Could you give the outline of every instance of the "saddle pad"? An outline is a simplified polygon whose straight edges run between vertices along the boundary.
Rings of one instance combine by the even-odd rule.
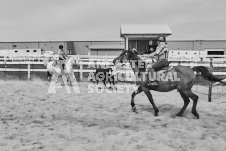
[[[157,72],[162,73],[167,72],[173,68],[173,66],[169,66],[162,68],[162,69],[157,71]]]

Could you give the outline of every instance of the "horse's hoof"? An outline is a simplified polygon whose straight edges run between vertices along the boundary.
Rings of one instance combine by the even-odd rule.
[[[159,116],[158,113],[155,113],[154,116]]]
[[[180,113],[179,113],[175,115],[178,117],[182,117],[184,115]]]
[[[198,119],[199,119],[199,114],[196,112],[192,112],[193,115]]]
[[[136,112],[136,107],[134,107],[136,106],[132,107],[132,111],[135,112]]]

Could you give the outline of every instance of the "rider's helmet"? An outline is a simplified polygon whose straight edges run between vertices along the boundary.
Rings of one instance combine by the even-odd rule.
[[[166,40],[165,36],[160,35],[159,37],[158,35],[157,41],[164,42],[166,42]]]
[[[63,49],[63,45],[59,45],[59,49]]]
[[[137,51],[134,47],[132,50],[133,52],[137,52]]]
[[[136,54],[138,53],[136,48],[133,48],[132,51],[133,52]]]

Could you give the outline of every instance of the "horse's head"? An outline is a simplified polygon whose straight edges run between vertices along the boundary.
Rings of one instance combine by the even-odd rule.
[[[132,60],[137,60],[140,58],[137,56],[137,52],[135,52],[132,50],[124,50],[117,58],[117,60],[120,60],[118,61],[122,63],[125,62]]]
[[[127,56],[127,60],[140,60],[140,58],[138,56],[137,51],[132,50],[128,50]]]
[[[124,59],[127,55],[127,50],[124,50],[120,55],[113,60],[114,65],[115,65],[120,62],[122,63]]]
[[[78,59],[76,57],[76,60],[73,56],[69,58],[67,62],[71,65],[78,65]]]

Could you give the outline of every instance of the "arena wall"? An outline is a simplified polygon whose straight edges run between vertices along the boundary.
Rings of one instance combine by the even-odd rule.
[[[39,42],[39,48],[43,49],[45,51],[52,51],[56,53],[57,53],[59,49],[59,45],[63,45],[66,51],[67,46],[67,42]]]
[[[119,54],[123,51],[121,50],[92,50],[91,53],[91,55],[105,55],[116,56],[121,55]]]
[[[52,51],[56,53],[58,50],[59,45],[63,45],[65,49],[67,54],[77,55],[78,54],[83,55],[87,55],[89,51],[91,54],[106,55],[116,55],[120,53],[120,51],[118,50],[110,49],[106,50],[96,51],[91,52],[89,48],[90,45],[121,45],[125,43],[122,41],[44,41],[42,42],[0,42],[0,49],[32,49],[36,48],[42,49],[45,51]],[[167,41],[169,49],[174,50],[195,50],[216,49],[222,49],[224,50],[224,54],[226,54],[226,40],[198,40],[190,41],[192,40],[182,41],[176,41],[170,40],[172,41]],[[138,47],[143,49],[146,47],[141,45]]]
[[[178,50],[194,50],[194,41],[167,41],[169,49]]]

